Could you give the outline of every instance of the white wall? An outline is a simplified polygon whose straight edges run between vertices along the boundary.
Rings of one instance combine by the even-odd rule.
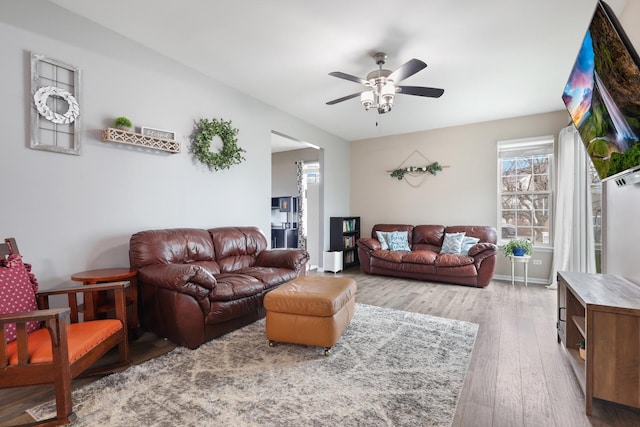
[[[547,135],[557,136],[559,130],[568,123],[568,115],[564,110],[552,113],[516,118],[352,142],[351,147],[351,202],[350,215],[361,216],[362,235],[369,235],[372,226],[379,223],[432,224],[455,225],[497,225],[497,141]],[[432,162],[436,161],[449,167],[435,175],[425,174],[424,183],[416,188],[403,181],[390,177],[389,171],[398,168],[416,149]],[[530,277],[547,283],[549,275],[549,254],[537,254],[543,262],[542,266],[531,266]],[[510,266],[504,257],[499,256],[496,275],[510,275]],[[413,156],[404,166],[420,166],[423,162],[420,156]]]
[[[271,168],[270,136],[273,130],[305,140],[324,149],[325,160],[336,167],[325,171],[324,186],[329,190],[323,209],[325,222],[338,207],[348,204],[348,190],[343,184],[348,178],[349,151],[347,142],[150,51],[46,1],[34,0],[27,2],[0,2],[0,56],[4,65],[0,86],[3,97],[0,118],[3,137],[0,143],[0,174],[3,186],[0,214],[1,236],[15,236],[27,262],[31,262],[44,289],[66,284],[71,273],[92,268],[128,266],[128,242],[131,235],[140,230],[175,227],[211,227],[233,225],[255,225],[266,231],[270,228]],[[81,156],[73,156],[28,149],[31,100],[29,90],[29,55],[31,51],[80,67],[82,71],[81,113],[83,124]],[[194,160],[189,151],[189,138],[196,120],[215,117],[230,120],[239,131],[238,144],[246,150],[246,161],[227,170],[214,172]],[[100,131],[120,115],[128,116],[136,124],[176,131],[183,151],[174,155],[138,150],[100,141]],[[328,247],[328,224],[325,239]]]

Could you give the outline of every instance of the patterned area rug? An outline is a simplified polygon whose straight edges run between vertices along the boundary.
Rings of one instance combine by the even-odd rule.
[[[322,348],[280,344],[272,348],[268,346],[262,320],[206,344],[195,350],[177,348],[168,354],[101,379],[73,392],[74,409],[79,419],[72,425],[86,426],[361,426],[449,426],[452,421],[478,329],[476,324],[366,305],[357,304],[354,317],[329,357],[324,356]],[[53,401],[31,409],[27,412],[38,420],[53,416],[55,410]]]

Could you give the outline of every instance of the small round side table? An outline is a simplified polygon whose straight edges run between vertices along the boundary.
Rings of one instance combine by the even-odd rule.
[[[528,264],[531,258],[531,255],[523,255],[521,256],[509,255],[511,262],[511,278],[512,286],[514,286],[514,271],[515,263],[524,263],[524,284],[527,288],[528,272]]]
[[[127,307],[127,325],[130,337],[137,337],[138,321],[138,312],[137,308],[138,302],[137,270],[128,268],[109,268],[105,269],[98,269],[85,271],[73,274],[70,280],[82,282],[84,285],[127,280],[131,283],[125,290]],[[95,319],[98,313],[105,313],[114,309],[108,301],[103,297],[97,295],[92,298],[92,304],[85,304],[85,314],[88,319]]]

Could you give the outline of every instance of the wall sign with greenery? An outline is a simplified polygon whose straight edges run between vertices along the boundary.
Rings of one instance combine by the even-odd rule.
[[[387,170],[391,177],[400,181],[404,180],[411,186],[415,188],[419,187],[426,181],[424,174],[428,173],[432,175],[437,175],[435,174],[450,166],[442,165],[436,161],[435,162],[430,160],[416,148],[395,170]],[[408,164],[413,164],[411,163],[425,165],[423,166],[405,166]],[[414,177],[421,177],[417,179]]]
[[[399,168],[391,171],[390,176],[399,179],[397,180],[402,180],[405,174],[422,174],[428,172],[433,175],[436,175],[437,171],[442,171],[442,166],[438,162],[434,162],[425,166],[415,166]]]
[[[200,162],[215,170],[228,169],[231,165],[239,164],[246,159],[243,155],[246,151],[237,145],[237,135],[239,130],[232,127],[231,121],[226,121],[215,119],[210,120],[206,119],[201,119],[198,123],[193,142],[193,152]],[[212,140],[217,135],[222,140],[223,146],[220,152],[215,153],[210,150]]]

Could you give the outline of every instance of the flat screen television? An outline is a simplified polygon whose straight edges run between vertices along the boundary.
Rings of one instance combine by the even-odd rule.
[[[611,9],[605,2],[599,1],[581,46],[563,93],[562,98],[585,147],[601,179],[615,179],[640,168],[640,58]]]

